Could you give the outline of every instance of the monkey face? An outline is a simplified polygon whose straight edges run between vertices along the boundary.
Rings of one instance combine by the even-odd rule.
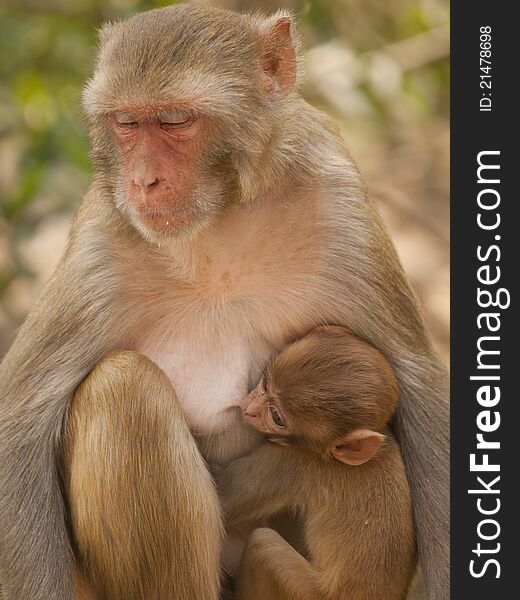
[[[217,217],[231,203],[251,202],[273,183],[267,173],[276,170],[274,165],[259,165],[259,157],[264,156],[274,130],[273,117],[296,83],[296,53],[290,30],[292,25],[288,17],[276,16],[266,21],[247,16],[184,4],[148,12],[126,21],[105,26],[100,33],[100,48],[97,66],[83,93],[83,105],[90,122],[91,155],[96,167],[98,179],[115,201],[116,206],[149,241],[160,243],[169,238],[194,234]]]
[[[291,433],[285,416],[276,397],[266,386],[263,377],[258,385],[246,398],[242,406],[243,414],[245,422],[259,431],[270,437],[275,442]]]
[[[205,153],[210,137],[209,124],[203,117],[187,110],[173,107],[169,110],[149,111],[136,106],[123,111],[116,111],[109,116],[109,124],[119,158],[119,164],[115,198],[118,207],[145,237],[154,240],[190,233],[204,225],[223,205],[222,185],[216,174],[212,176]]]

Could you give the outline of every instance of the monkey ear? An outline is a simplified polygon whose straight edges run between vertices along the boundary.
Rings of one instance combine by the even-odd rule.
[[[290,16],[277,16],[268,20],[263,29],[262,39],[261,60],[265,85],[269,94],[280,98],[285,97],[294,87],[296,81],[297,61],[295,46],[291,34],[292,22]]]
[[[380,447],[386,437],[378,432],[366,429],[356,429],[345,436],[345,438],[334,444],[331,450],[334,457],[338,460],[349,465],[360,465],[370,460],[375,454]]]
[[[101,48],[109,43],[111,39],[115,37],[122,28],[123,23],[120,21],[104,22],[97,30],[98,40],[98,46]]]

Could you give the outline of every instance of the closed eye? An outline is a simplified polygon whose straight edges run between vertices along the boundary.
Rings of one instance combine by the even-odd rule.
[[[175,111],[169,111],[161,113],[159,116],[161,127],[167,130],[170,129],[177,129],[181,128],[186,127],[192,123],[194,119],[192,114],[186,111],[180,110]]]
[[[116,125],[120,128],[126,129],[129,128],[134,128],[138,126],[138,122],[135,118],[128,114],[120,112],[114,114],[114,118]]]

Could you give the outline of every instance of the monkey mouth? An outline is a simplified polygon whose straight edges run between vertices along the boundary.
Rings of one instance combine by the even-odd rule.
[[[177,207],[165,210],[155,210],[151,209],[137,210],[138,215],[144,217],[148,217],[167,218],[175,215],[180,213],[184,213],[191,209],[186,206],[182,207]]]
[[[171,228],[177,227],[186,223],[190,212],[191,212],[189,207],[180,207],[176,208],[170,209],[166,211],[153,211],[151,210],[137,211],[137,215],[139,219],[143,224],[151,229],[158,231],[165,231]]]
[[[242,417],[243,419],[246,424],[256,429],[262,433],[266,435],[269,433],[264,427],[260,425],[258,417],[250,415],[245,412],[245,410],[241,410]]]

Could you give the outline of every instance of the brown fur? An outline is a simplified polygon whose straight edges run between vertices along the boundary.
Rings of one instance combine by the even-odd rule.
[[[84,94],[95,171],[93,184],[78,212],[64,258],[30,314],[0,367],[0,579],[8,600],[69,600],[72,596],[72,554],[66,526],[65,508],[57,474],[62,424],[76,387],[115,348],[137,348],[158,363],[175,385],[178,398],[209,459],[238,456],[251,449],[252,436],[234,433],[239,423],[230,405],[258,380],[263,365],[290,340],[325,322],[344,325],[382,351],[394,370],[400,388],[396,426],[412,489],[420,556],[430,599],[441,600],[449,596],[448,414],[446,370],[433,349],[416,302],[391,243],[356,168],[329,118],[308,105],[298,93],[299,69],[295,87],[289,90],[291,61],[284,36],[289,34],[297,51],[294,29],[275,25],[288,14],[268,17],[241,15],[203,6],[180,5],[148,12],[104,28],[96,71]],[[122,159],[107,123],[110,112],[140,105],[142,109],[190,105],[211,125],[193,202],[203,208],[193,216],[189,235],[157,239],[140,235],[129,221],[121,188]],[[200,532],[189,547],[216,544],[212,529]],[[189,570],[173,585],[183,587],[185,577],[205,578],[206,565],[199,565],[199,575]],[[274,32],[275,58],[282,63],[279,79],[268,50]],[[198,494],[213,493],[200,477],[193,482]],[[179,478],[191,473],[189,467],[177,464]],[[189,506],[189,498],[177,508],[181,516]]]
[[[236,596],[237,600],[321,600],[322,598],[316,573],[307,560],[297,552],[273,529],[265,528],[258,528],[253,531],[248,540],[243,559],[243,565],[238,583]]]
[[[159,368],[146,358],[131,352],[119,352],[109,356],[94,369],[78,389],[71,404],[65,432],[64,457],[66,492],[70,502],[71,525],[77,548],[78,561],[101,600],[157,600],[178,597],[184,600],[216,599],[220,572],[220,512],[217,498],[208,473],[182,417],[182,413],[170,384]],[[201,538],[209,528],[208,544],[192,545],[191,540]]]
[[[283,448],[268,442],[250,454],[231,463],[220,476],[226,519],[231,530],[261,522],[279,511],[291,510],[301,514],[305,522],[305,535],[311,566],[305,564],[296,551],[277,539],[274,533],[264,533],[278,550],[270,555],[268,548],[258,550],[259,540],[254,537],[245,553],[239,598],[275,598],[277,586],[282,586],[279,597],[300,598],[300,589],[306,590],[309,598],[335,600],[403,600],[408,590],[415,566],[415,546],[410,495],[398,446],[386,427],[395,407],[397,388],[391,369],[379,352],[350,333],[335,327],[316,330],[284,349],[266,368],[265,386],[261,401],[267,407],[274,402],[288,422],[282,429],[291,444]],[[333,458],[334,446],[359,429],[370,429],[387,435],[375,456],[362,465],[354,466],[343,464]],[[261,556],[261,565],[255,564],[267,573],[262,579],[275,589],[258,596],[251,594],[251,585],[255,586],[250,553]],[[276,433],[277,425],[263,425]],[[315,582],[310,587],[303,584],[307,580]],[[311,593],[313,587],[321,593]]]
[[[268,389],[279,399],[287,416],[291,421],[293,433],[304,438],[304,442],[324,451],[335,441],[356,428],[362,428],[380,431],[386,426],[395,410],[398,393],[397,384],[390,365],[378,350],[353,335],[339,328],[322,328],[313,331],[289,346],[267,366],[265,377]]]

